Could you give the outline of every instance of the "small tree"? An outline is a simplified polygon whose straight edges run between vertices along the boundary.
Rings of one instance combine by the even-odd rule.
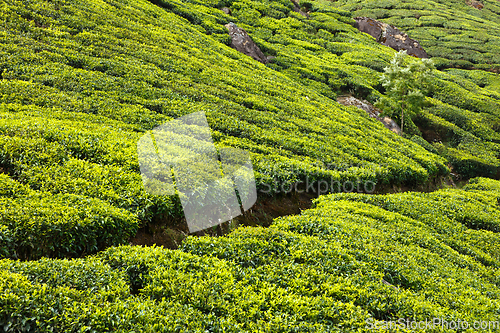
[[[385,72],[381,77],[382,84],[386,89],[386,96],[383,96],[375,105],[382,109],[384,114],[391,117],[397,112],[401,111],[401,131],[403,134],[405,115],[410,121],[420,112],[425,99],[425,95],[429,92],[431,72],[435,69],[431,59],[410,59],[405,51],[399,51],[394,57],[389,66],[385,68]]]

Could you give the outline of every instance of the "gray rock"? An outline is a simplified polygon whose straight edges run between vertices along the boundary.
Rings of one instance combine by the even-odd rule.
[[[357,17],[355,27],[361,31],[367,33],[376,39],[381,44],[392,48],[397,51],[406,50],[409,55],[420,58],[430,58],[419,42],[408,37],[409,36],[393,26],[367,17]]]
[[[260,49],[253,41],[244,29],[240,28],[234,23],[231,22],[224,26],[228,29],[231,40],[231,47],[235,48],[238,51],[247,55],[264,64],[268,62],[267,58]]]
[[[299,3],[295,0],[291,0],[292,4],[293,2],[294,8],[293,10],[298,13],[307,18],[311,17],[306,13],[301,10],[300,7]]]
[[[482,2],[475,0],[468,0],[467,3],[470,6],[477,9],[482,10],[484,8],[484,4]]]
[[[221,9],[225,14],[229,15],[233,14],[232,13],[231,9],[227,7],[224,7]]]
[[[382,111],[374,106],[366,100],[361,100],[351,96],[342,96],[337,99],[339,103],[345,106],[354,106],[363,110],[367,112],[370,117],[375,119],[382,123],[386,128],[400,135],[401,135],[401,130],[399,126],[395,121],[388,117],[381,115]]]

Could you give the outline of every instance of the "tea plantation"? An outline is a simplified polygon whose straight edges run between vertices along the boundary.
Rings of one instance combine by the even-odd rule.
[[[327,332],[384,331],[383,323],[400,319],[468,321],[472,333],[474,322],[500,320],[499,244],[500,213],[500,136],[500,61],[500,3],[486,0],[482,11],[466,5],[464,1],[373,1],[205,0],[38,0],[0,0],[0,332]],[[147,132],[172,119],[198,111],[205,112],[217,148],[232,147],[250,152],[261,201],[280,199],[280,190],[301,182],[373,182],[380,192],[394,187],[417,188],[448,179],[450,172],[469,182],[463,189],[449,188],[429,193],[411,192],[385,195],[347,194],[332,186],[314,201],[313,208],[298,215],[277,218],[270,227],[241,227],[223,237],[187,237],[177,250],[129,245],[139,229],[155,224],[183,224],[183,210],[178,196],[151,195],[145,191],[139,170],[136,142]],[[354,28],[354,16],[370,16],[398,26],[423,44],[436,64],[423,111],[409,125],[404,137],[393,133],[362,110],[337,104],[337,97],[348,94],[374,103],[386,93],[379,77],[396,52]],[[247,31],[269,60],[265,65],[233,49],[225,25],[231,21]],[[392,331],[412,331],[401,326]]]
[[[500,4],[496,1],[487,0],[483,1],[441,0],[429,1],[423,0],[414,1],[406,0],[400,1],[386,0],[380,1],[340,0],[330,3],[336,7],[351,12],[353,16],[367,16],[397,26],[419,41],[429,54],[441,67],[450,67],[454,66],[466,68],[493,69],[500,70],[500,25],[498,19],[500,12]]]
[[[498,322],[500,299],[498,270],[500,266],[500,212],[497,201],[500,197],[500,182],[478,177],[462,190],[450,189],[427,194],[415,193],[385,195],[335,194],[317,199],[314,208],[299,215],[277,219],[271,228],[250,227],[240,228],[225,237],[188,237],[179,250],[126,246],[114,247],[84,259],[44,259],[26,262],[7,260],[0,261],[0,318],[8,331],[28,331],[36,327],[38,331],[65,331],[207,332],[337,332],[370,331],[368,327],[383,327],[384,322],[406,318],[417,322],[436,317],[448,322],[462,320],[473,326],[476,321]]]

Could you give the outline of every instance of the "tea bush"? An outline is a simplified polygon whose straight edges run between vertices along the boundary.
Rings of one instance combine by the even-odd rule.
[[[392,52],[354,29],[349,13],[323,3],[313,4],[309,18],[294,12],[290,1],[235,1],[213,2],[165,0],[130,4],[120,0],[105,2],[96,0],[90,2],[46,1],[31,3],[11,1],[2,8],[0,30],[0,171],[27,188],[41,193],[28,214],[34,214],[43,207],[59,207],[63,198],[73,196],[110,208],[115,214],[125,208],[143,226],[152,221],[168,217],[181,222],[183,215],[178,198],[148,195],[143,188],[137,161],[136,144],[144,132],[184,114],[201,111],[206,113],[217,147],[238,147],[250,151],[259,190],[266,189],[279,181],[285,187],[310,177],[316,180],[354,180],[360,177],[376,182],[413,184],[425,182],[448,172],[444,159],[430,153],[418,145],[398,137],[357,109],[341,107],[335,100],[337,94],[348,90],[374,100],[380,95],[376,73],[392,56]],[[265,66],[219,42],[229,21],[233,21],[247,30],[264,49],[278,58]],[[91,252],[106,245],[79,245],[57,254],[56,247],[32,255],[70,256]],[[108,245],[126,242],[132,228],[112,239]],[[95,209],[92,219],[109,218],[104,211]],[[230,7],[234,15],[226,15],[220,9],[223,5]],[[75,211],[69,220],[76,221],[79,213]],[[351,163],[353,168],[334,167]]]
[[[3,232],[2,243],[14,251],[3,251],[2,255],[8,258],[37,259],[43,256],[60,257],[68,256],[73,257],[96,252],[103,249],[112,244],[117,245],[121,244],[136,233],[138,228],[138,221],[136,217],[128,212],[110,205],[100,200],[71,194],[49,195],[34,191],[28,195],[16,198],[0,198],[0,223]]]
[[[174,118],[205,110],[217,147],[236,147],[250,152],[259,191],[270,189],[270,195],[299,181],[356,181],[362,179],[388,185],[418,185],[449,173],[448,164],[466,176],[497,174],[500,86],[496,74],[455,68],[433,72],[434,92],[417,124],[442,138],[430,146],[417,136],[410,141],[391,132],[357,108],[340,106],[335,100],[338,95],[350,93],[374,102],[385,93],[378,77],[395,53],[354,28],[352,15],[372,15],[406,29],[411,36],[420,40],[442,69],[455,66],[495,69],[498,58],[496,29],[499,6],[488,1],[486,9],[471,16],[460,2],[400,1],[300,1],[308,17],[294,11],[291,1],[239,0],[70,1],[9,1],[0,12],[0,257],[0,280],[0,328],[6,331],[73,332],[179,332],[326,332],[369,331],[366,323],[407,318],[422,320],[435,317],[447,320],[498,320],[499,312],[499,182],[487,178],[474,179],[462,190],[450,189],[429,193],[407,193],[390,195],[334,194],[317,199],[315,207],[297,216],[278,218],[270,228],[241,228],[224,237],[188,237],[178,250],[124,246],[140,227],[156,219],[183,219],[178,198],[148,195],[142,187],[135,146],[142,134]],[[230,21],[242,26],[267,54],[277,57],[264,65],[230,48],[224,25]],[[88,256],[78,259],[13,260]],[[230,6],[232,17],[218,9]]]
[[[3,329],[8,332],[30,331],[49,332],[57,331],[74,332],[78,331],[93,332],[112,330],[123,332],[138,330],[145,332],[170,331],[200,331],[224,328],[226,332],[238,332],[226,323],[217,324],[213,317],[199,312],[188,306],[184,306],[178,303],[165,301],[157,302],[145,299],[138,302],[132,297],[121,297],[120,280],[113,279],[115,292],[106,291],[106,286],[100,290],[96,288],[91,292],[75,289],[71,286],[51,286],[44,283],[37,283],[35,279],[31,279],[18,273],[13,273],[6,270],[0,270],[0,319]],[[99,273],[101,275],[106,272],[106,267],[102,269],[95,269],[93,274]],[[61,268],[68,266],[81,269],[81,265],[66,265],[62,262]],[[51,265],[57,270],[58,263]],[[85,282],[90,283],[92,278]]]
[[[429,193],[407,193],[386,195],[334,194],[317,198],[314,208],[304,211],[300,215],[278,218],[270,228],[243,227],[223,237],[188,237],[177,251],[157,247],[119,246],[82,259],[44,259],[33,261],[0,260],[0,320],[5,331],[33,330],[47,332],[55,330],[80,331],[154,331],[160,329],[173,331],[254,332],[287,332],[291,329],[304,332],[320,332],[371,331],[368,325],[401,318],[423,321],[429,318],[442,318],[448,321],[465,320],[470,323],[481,320],[497,321],[500,298],[498,271],[500,264],[499,214],[500,182],[478,177],[462,189],[450,189]]]

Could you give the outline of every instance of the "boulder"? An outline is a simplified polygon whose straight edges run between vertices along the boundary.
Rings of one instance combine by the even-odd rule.
[[[267,58],[260,49],[253,41],[244,29],[240,28],[232,22],[231,22],[224,26],[228,29],[231,40],[231,46],[238,51],[247,55],[264,64],[268,62]]]
[[[406,50],[409,55],[420,58],[430,58],[419,42],[408,37],[409,36],[393,26],[367,17],[357,17],[355,26],[360,31],[367,33],[372,36],[381,44],[392,48],[397,51]]]
[[[351,96],[342,96],[337,99],[339,103],[345,106],[354,106],[363,110],[367,113],[370,117],[375,119],[382,123],[386,128],[400,135],[401,135],[401,130],[399,126],[395,121],[390,118],[381,115],[382,111],[374,106],[366,100],[361,100]]]
[[[467,3],[470,6],[477,9],[482,10],[484,8],[484,4],[482,2],[475,0],[468,0]]]
[[[225,14],[229,15],[233,14],[232,13],[231,9],[227,7],[224,7],[221,9]]]
[[[291,0],[294,6],[294,11],[307,18],[309,18],[309,14],[304,12],[300,9],[300,5],[299,5],[298,1],[294,0]]]

